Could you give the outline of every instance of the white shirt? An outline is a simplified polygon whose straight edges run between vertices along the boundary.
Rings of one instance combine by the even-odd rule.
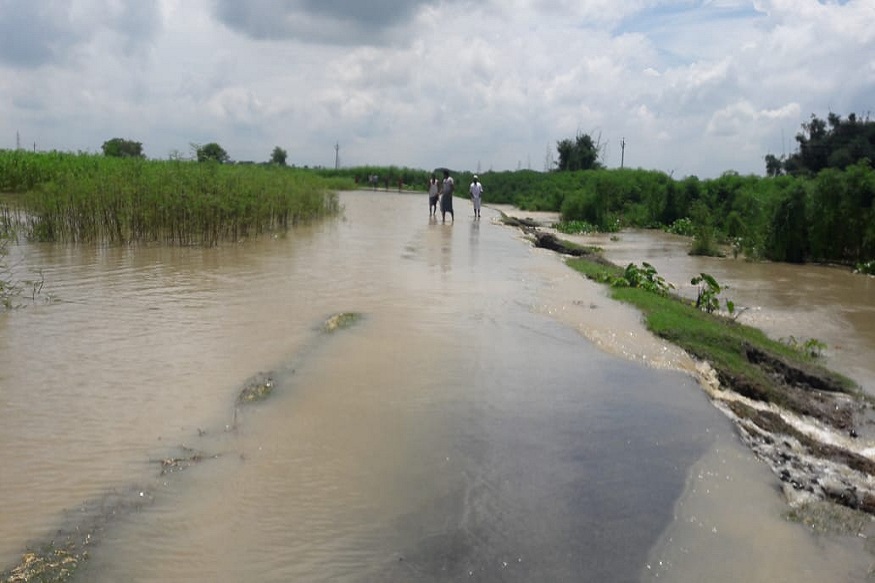
[[[478,182],[472,182],[469,189],[471,196],[475,198],[480,198],[483,190],[482,184]]]

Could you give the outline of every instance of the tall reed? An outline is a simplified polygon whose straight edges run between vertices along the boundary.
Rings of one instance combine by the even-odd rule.
[[[258,236],[338,212],[337,195],[330,189],[352,187],[346,182],[330,181],[309,171],[267,166],[239,166],[181,161],[156,161],[109,158],[84,154],[38,154],[0,151],[0,183],[3,189],[20,192],[13,197],[25,215],[23,234],[33,239],[44,241],[128,243],[135,242],[161,242],[179,245],[214,245],[222,241]]]

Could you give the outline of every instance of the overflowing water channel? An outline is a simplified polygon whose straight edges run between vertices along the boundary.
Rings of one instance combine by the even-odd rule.
[[[643,581],[661,578],[674,581],[858,581],[873,559],[861,538],[816,536],[783,518],[784,506],[772,474],[739,443],[730,424],[698,388],[690,359],[646,334],[634,312],[610,302],[599,288],[570,271],[556,255],[530,247],[516,230],[499,225],[491,208],[476,222],[459,200],[455,224],[429,220],[426,196],[367,192],[342,194],[343,217],[277,237],[213,248],[113,247],[25,245],[15,250],[24,265],[40,270],[55,301],[0,315],[0,572],[17,564],[25,551],[75,533],[88,533],[88,558],[76,573],[82,581]],[[241,405],[236,400],[241,388],[258,373],[271,375],[275,392],[264,402]],[[867,378],[866,349],[834,350],[857,378]],[[349,328],[326,334],[320,325],[338,312],[360,312],[363,318]],[[842,299],[806,326],[842,326]],[[768,273],[745,286],[767,287]],[[761,322],[776,312],[760,305]]]

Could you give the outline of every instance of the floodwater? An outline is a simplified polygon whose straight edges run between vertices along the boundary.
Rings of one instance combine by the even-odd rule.
[[[763,262],[750,262],[743,259],[698,257],[688,255],[690,239],[669,234],[640,231],[624,231],[614,242],[606,235],[585,238],[588,243],[603,247],[607,258],[618,265],[647,261],[685,297],[696,298],[697,289],[689,280],[703,272],[713,275],[724,289],[719,298],[733,300],[739,313],[738,321],[761,329],[775,339],[794,340],[801,344],[810,339],[815,339],[825,344],[824,363],[852,378],[870,394],[875,395],[875,277],[854,274],[849,269],[823,265],[798,265]]]
[[[644,581],[659,577],[674,581],[855,581],[863,579],[872,559],[860,538],[815,536],[781,517],[785,509],[773,476],[740,445],[727,419],[709,404],[685,355],[645,334],[635,313],[606,299],[601,290],[573,273],[553,254],[533,249],[486,208],[479,222],[460,198],[454,225],[428,220],[426,196],[366,192],[342,194],[344,217],[283,236],[211,249],[26,246],[14,250],[26,265],[40,270],[55,301],[0,315],[0,572],[15,565],[24,551],[69,533],[89,532],[89,557],[77,574],[81,581]],[[247,380],[261,372],[275,378],[275,393],[264,402],[238,406],[234,401]],[[364,315],[353,327],[328,334],[319,330],[325,318],[347,310]],[[161,459],[200,459],[185,470],[162,472]]]

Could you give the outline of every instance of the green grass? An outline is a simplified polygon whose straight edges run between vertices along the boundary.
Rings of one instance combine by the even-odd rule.
[[[831,379],[842,392],[857,394],[858,389],[853,381],[817,365],[812,360],[790,346],[770,338],[761,330],[741,324],[730,318],[705,312],[696,308],[693,303],[674,295],[660,295],[640,288],[611,287],[611,298],[633,305],[642,312],[648,329],[658,336],[682,348],[697,358],[710,362],[723,378],[740,379],[760,395],[763,400],[786,406],[791,406],[785,393],[777,386],[771,373],[747,359],[745,346],[752,346],[767,354],[775,356],[803,369]],[[622,274],[623,270],[616,266],[597,263],[587,259],[576,258],[566,261],[569,266],[591,279],[601,282]]]
[[[0,211],[17,219],[16,232],[32,240],[56,242],[124,244],[158,242],[179,245],[210,245],[285,230],[298,224],[338,213],[339,207],[335,190],[354,187],[353,181],[342,178],[325,178],[311,171],[280,167],[110,158],[88,154],[36,153],[0,151],[0,191],[10,192],[0,204]]]

